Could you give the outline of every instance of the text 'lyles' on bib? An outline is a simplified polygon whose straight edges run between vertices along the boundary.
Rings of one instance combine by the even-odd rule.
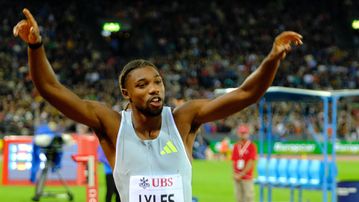
[[[184,202],[183,190],[182,177],[179,175],[164,175],[162,176],[131,176],[130,179],[130,190],[129,188],[130,194],[130,202]]]

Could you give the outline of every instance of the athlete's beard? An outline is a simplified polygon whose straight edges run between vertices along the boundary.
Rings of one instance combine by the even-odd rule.
[[[138,111],[139,111],[146,116],[153,117],[160,115],[163,109],[163,105],[158,109],[152,110],[154,109],[151,109],[148,105],[145,107],[138,107],[138,106],[136,107]]]

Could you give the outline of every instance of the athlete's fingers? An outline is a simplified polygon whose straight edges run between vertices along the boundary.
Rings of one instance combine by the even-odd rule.
[[[32,26],[36,29],[38,29],[38,26],[36,21],[30,12],[26,7],[25,9],[24,7],[23,12],[27,19],[30,23],[31,25]]]

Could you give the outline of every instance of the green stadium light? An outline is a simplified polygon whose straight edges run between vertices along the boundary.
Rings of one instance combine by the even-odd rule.
[[[359,30],[359,19],[356,19],[352,21],[352,28],[358,30]]]
[[[121,29],[121,24],[117,22],[105,22],[103,25],[103,29],[104,31],[113,32],[119,32]]]

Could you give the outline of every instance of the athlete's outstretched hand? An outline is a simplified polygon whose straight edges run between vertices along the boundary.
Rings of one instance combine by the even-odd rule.
[[[295,32],[289,31],[285,31],[278,35],[275,39],[270,55],[281,60],[283,60],[288,52],[291,50],[291,45],[293,44],[298,46],[302,44],[302,36],[299,34]]]
[[[13,33],[15,37],[19,36],[22,40],[29,44],[36,44],[41,42],[41,37],[38,25],[36,21],[28,9],[24,8],[26,9],[23,9],[23,14],[25,15],[26,19],[24,19],[17,23],[17,24],[13,29]]]

